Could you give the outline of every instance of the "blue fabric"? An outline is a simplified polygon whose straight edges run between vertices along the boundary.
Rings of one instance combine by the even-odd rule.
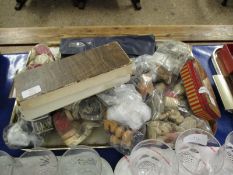
[[[14,75],[17,69],[21,67],[26,60],[27,54],[12,54],[8,55],[0,55],[0,90],[1,88],[0,95],[0,133],[2,137],[3,129],[9,124],[10,118],[14,103],[14,99],[9,99],[8,97],[12,84]],[[221,118],[218,122],[218,129],[216,135],[217,139],[223,144],[228,133],[233,130],[233,115],[225,111],[219,95],[213,81],[212,75],[215,74],[210,58],[211,55],[216,46],[193,46],[193,53],[196,58],[200,60],[201,63],[205,69],[211,81],[214,90],[217,97],[218,104],[220,108],[221,112]],[[100,155],[108,161],[113,168],[114,168],[119,159],[123,156],[112,148],[107,149],[97,149]],[[22,151],[9,149],[5,144],[1,136],[0,138],[0,150],[4,150],[13,156],[18,156],[22,154]],[[63,152],[57,151],[54,153],[57,155],[62,155]]]
[[[212,75],[216,74],[213,65],[211,61],[211,55],[215,49],[217,47],[215,46],[193,46],[193,51],[194,57],[196,57],[201,63],[207,73],[208,76],[210,80],[217,99],[217,103],[218,103],[221,113],[221,119],[219,119],[217,123],[218,127],[216,135],[215,135],[221,144],[224,144],[227,134],[233,130],[233,114],[230,113],[224,110],[224,107],[218,92],[213,80]]]
[[[12,150],[7,147],[4,142],[3,139],[2,134],[3,136],[3,130],[9,123],[11,115],[15,100],[14,99],[10,99],[8,98],[11,88],[13,82],[13,78],[18,68],[22,67],[27,57],[27,54],[20,54],[16,55],[0,55],[0,105],[0,135],[1,133],[0,142],[0,149],[5,151],[12,155],[13,156],[19,156],[22,152],[23,151],[16,150]]]

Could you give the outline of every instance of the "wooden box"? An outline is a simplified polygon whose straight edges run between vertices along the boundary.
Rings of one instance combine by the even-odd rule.
[[[218,119],[220,117],[220,113],[217,102],[216,103],[216,98],[215,96],[209,80],[205,71],[198,61],[195,59],[191,60],[189,60],[184,66],[180,73],[183,81],[190,107],[195,115],[206,120],[211,121]]]

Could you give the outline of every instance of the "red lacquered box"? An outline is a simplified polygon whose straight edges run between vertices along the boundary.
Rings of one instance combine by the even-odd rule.
[[[180,73],[183,81],[186,93],[189,103],[190,106],[193,112],[197,117],[210,121],[216,120],[216,119],[220,118],[220,113],[212,87],[205,71],[198,61],[195,59],[187,61],[187,62],[183,68]]]
[[[218,58],[220,59],[224,66],[228,76],[229,74],[233,73],[233,44],[225,44],[221,50],[220,48],[218,53],[217,51]]]

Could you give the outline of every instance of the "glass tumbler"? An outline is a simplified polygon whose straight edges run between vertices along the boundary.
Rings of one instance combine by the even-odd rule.
[[[175,153],[169,146],[162,142],[152,139],[148,139],[150,140],[145,140],[137,144],[133,149],[129,158],[130,166],[131,171],[133,175],[176,175],[178,172],[178,166]]]
[[[36,148],[32,150],[33,151],[23,153],[17,161],[15,162],[13,170],[13,175],[57,175],[58,169],[58,163],[57,158],[52,151],[50,151],[44,148]]]
[[[10,155],[3,151],[0,151],[0,174],[3,175],[11,175],[12,173],[13,166],[14,162],[14,160]]]
[[[223,147],[225,155],[224,165],[223,169],[223,173],[222,174],[228,175],[233,174],[233,131],[229,133],[225,141],[225,145]]]
[[[218,141],[212,134],[200,129],[191,129],[185,131],[179,135],[176,141],[175,148],[175,149],[179,164],[179,174],[184,174],[184,175],[188,174],[193,175],[213,175],[218,173],[222,168],[224,161],[224,155],[219,142]]]
[[[72,148],[66,151],[61,158],[60,162],[59,163],[59,169],[60,175],[101,175],[102,173],[102,162],[101,158],[97,152],[93,149],[86,146],[79,146],[75,148]]]

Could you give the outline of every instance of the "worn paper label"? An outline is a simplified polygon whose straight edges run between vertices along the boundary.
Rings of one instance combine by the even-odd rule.
[[[24,91],[22,91],[22,94],[21,92],[23,99],[24,99],[34,95],[40,92],[41,92],[41,88],[38,84],[37,86],[35,86],[31,88]]]
[[[186,143],[195,143],[206,146],[208,141],[208,137],[207,135],[199,134],[192,134],[187,136],[182,140]]]
[[[210,100],[212,104],[216,106],[215,100],[214,99],[211,95],[209,91],[206,87],[202,86],[203,87],[200,87],[198,92],[201,94],[204,93],[208,94]]]

